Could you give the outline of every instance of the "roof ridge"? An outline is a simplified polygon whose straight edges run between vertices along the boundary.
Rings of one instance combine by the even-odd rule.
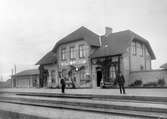
[[[131,33],[131,30],[129,29],[125,30],[123,30],[115,32],[112,33],[117,33],[121,32],[130,31]]]
[[[75,37],[78,39],[72,39],[75,40],[80,39],[79,36],[76,35],[76,33],[80,34],[82,39],[82,37],[87,37],[82,35],[85,34],[86,34],[91,37],[91,36],[95,37],[99,37],[99,35],[91,30],[84,26],[82,26],[77,29],[73,31],[69,34],[57,41],[55,45],[52,50],[52,51],[56,51],[54,50],[60,45],[66,42],[70,42],[71,40],[70,41],[71,37]],[[95,44],[97,44],[96,42]]]
[[[27,71],[38,70],[38,68],[36,69],[27,69],[20,71],[22,72]],[[18,73],[20,73],[19,71]],[[17,74],[17,73],[16,72],[16,74]]]

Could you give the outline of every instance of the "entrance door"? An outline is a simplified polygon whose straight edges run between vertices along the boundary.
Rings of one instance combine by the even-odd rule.
[[[100,85],[100,84],[102,77],[102,72],[103,71],[99,70],[97,72],[97,87],[101,86]]]

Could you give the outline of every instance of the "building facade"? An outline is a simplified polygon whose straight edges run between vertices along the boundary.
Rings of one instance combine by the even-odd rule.
[[[39,87],[39,70],[37,69],[34,69],[30,70],[25,70],[21,72],[16,73],[16,74],[11,77],[12,85],[13,88],[35,88]]]
[[[84,27],[81,27],[67,36],[60,40],[56,43],[53,49],[37,62],[37,65],[39,65],[40,75],[39,74],[40,84],[41,87],[53,87],[55,88],[60,86],[60,79],[63,77],[66,81],[67,87],[76,88],[81,88],[85,87],[93,88],[98,87],[102,85],[114,87],[115,85],[115,81],[117,73],[121,72],[124,74],[126,81],[126,86],[131,82],[130,78],[131,72],[136,71],[142,71],[151,70],[151,60],[155,59],[155,56],[151,47],[148,41],[135,33],[129,30],[113,33],[111,28],[107,27],[104,35],[100,36],[95,33]]]

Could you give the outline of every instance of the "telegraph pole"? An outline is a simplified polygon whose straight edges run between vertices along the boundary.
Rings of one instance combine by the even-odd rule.
[[[11,69],[11,76],[13,76],[13,69]]]
[[[14,74],[16,74],[16,65],[14,65]]]
[[[11,85],[12,89],[14,84],[13,83],[13,69],[11,69]]]

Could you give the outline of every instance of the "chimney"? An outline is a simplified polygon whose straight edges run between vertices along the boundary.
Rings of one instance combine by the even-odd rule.
[[[107,36],[112,33],[112,28],[108,27],[105,27],[105,36]]]

